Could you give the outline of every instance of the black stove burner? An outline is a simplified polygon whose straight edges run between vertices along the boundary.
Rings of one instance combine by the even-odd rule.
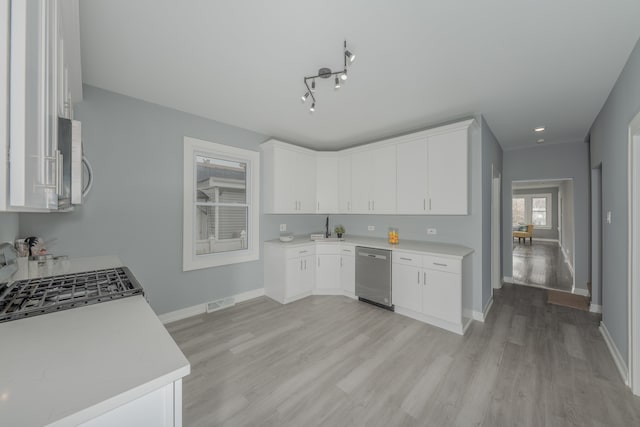
[[[144,295],[143,289],[127,267],[114,268],[17,281],[9,284],[0,284],[0,322],[4,322],[73,308],[138,295]]]

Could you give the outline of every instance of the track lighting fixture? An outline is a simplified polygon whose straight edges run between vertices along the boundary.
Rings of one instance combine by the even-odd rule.
[[[315,97],[316,88],[315,79],[318,78],[327,79],[331,77],[335,77],[335,89],[339,89],[341,86],[340,80],[345,81],[347,80],[347,66],[355,61],[355,55],[347,49],[347,44],[345,39],[344,44],[343,59],[344,57],[344,66],[343,70],[334,72],[330,69],[325,67],[319,69],[318,74],[313,76],[304,77],[304,83],[307,90],[305,94],[301,98],[303,103],[306,102],[307,98],[311,97],[312,101],[310,112],[314,112],[316,100]],[[311,80],[311,86],[309,86],[308,80]]]

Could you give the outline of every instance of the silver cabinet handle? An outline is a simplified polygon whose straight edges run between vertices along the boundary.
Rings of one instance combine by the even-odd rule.
[[[344,252],[351,252],[351,250],[349,249],[343,249]]]
[[[442,263],[438,263],[434,262],[433,265],[442,266],[442,267],[446,267],[449,265]]]
[[[300,253],[300,254],[309,252],[307,250],[303,250],[298,252]]]
[[[401,260],[412,261],[412,259],[403,257],[400,257]]]
[[[418,271],[417,274],[417,283],[420,284],[420,271]]]
[[[317,266],[320,267],[320,259],[318,256],[317,261]]]
[[[372,201],[372,210],[375,211],[375,201]]]
[[[298,204],[297,200],[294,200],[294,211],[297,211],[298,205]]]
[[[430,197],[429,199],[429,210],[433,209],[432,208],[432,202]]]
[[[303,262],[304,261],[300,260],[300,270],[304,269],[303,268]]]
[[[423,283],[426,287],[426,272],[423,272]]]
[[[426,198],[423,198],[423,210],[426,210]]]

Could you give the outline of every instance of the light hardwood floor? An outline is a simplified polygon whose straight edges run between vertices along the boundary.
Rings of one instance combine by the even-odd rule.
[[[283,306],[265,297],[258,298],[219,312],[197,316],[168,325],[168,329],[192,364],[192,373],[183,382],[184,426],[510,426],[519,425],[550,426],[640,426],[640,398],[633,396],[621,380],[598,329],[599,315],[546,304],[545,290],[507,284],[495,296],[495,303],[485,324],[474,322],[466,336],[462,337],[381,309],[343,297],[314,296]]]

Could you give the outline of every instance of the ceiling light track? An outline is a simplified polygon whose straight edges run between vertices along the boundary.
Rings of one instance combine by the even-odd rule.
[[[314,112],[316,100],[315,96],[316,88],[316,79],[328,79],[335,76],[335,82],[334,89],[340,89],[341,85],[340,80],[346,81],[348,77],[347,70],[348,65],[354,62],[355,56],[352,52],[347,49],[347,43],[345,39],[344,44],[344,66],[342,70],[333,72],[330,68],[323,67],[319,69],[316,75],[304,77],[304,82],[306,89],[306,93],[301,98],[303,104],[310,97],[312,100],[312,105],[309,112]],[[311,80],[311,87],[309,84],[309,80]]]

